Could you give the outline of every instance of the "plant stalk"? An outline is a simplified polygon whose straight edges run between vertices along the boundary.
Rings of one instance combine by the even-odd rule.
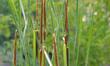
[[[53,34],[53,42],[54,54],[55,62],[56,66],[59,66],[58,61],[58,57],[57,54],[58,56],[57,51],[56,40],[56,36],[54,32]]]

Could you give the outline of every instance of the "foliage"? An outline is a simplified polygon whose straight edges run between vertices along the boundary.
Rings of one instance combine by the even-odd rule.
[[[108,4],[110,4],[109,0],[69,0],[68,5],[68,18],[69,24],[68,22],[69,28],[69,39],[68,43],[69,51],[69,62],[70,66],[103,66],[110,65],[110,44],[109,46],[110,40],[109,42],[110,36],[110,8],[109,10],[110,5]],[[41,7],[40,5],[41,1],[39,0],[38,14],[38,20],[36,23],[36,0],[22,0],[22,2],[24,9],[25,15],[28,22],[26,32],[24,35],[24,28],[25,24],[23,12],[21,8],[20,1],[21,0],[1,0],[0,5],[0,47],[0,52],[8,52],[12,53],[12,47],[14,36],[15,29],[19,30],[18,31],[19,36],[18,37],[17,48],[18,55],[17,53],[18,61],[17,59],[18,66],[30,66],[32,65],[31,60],[33,59],[32,56],[32,47],[33,35],[33,30],[41,28],[40,27],[40,23]],[[46,4],[47,30],[46,28],[47,35],[45,43],[45,46],[47,50],[52,52],[52,35],[54,31],[56,33],[56,37],[58,54],[59,65],[62,66],[64,61],[62,58],[63,56],[63,45],[64,43],[62,39],[65,33],[64,29],[65,15],[65,0],[46,0]],[[12,56],[11,54],[11,59],[7,59],[11,62],[9,63],[12,63]],[[25,59],[23,59],[22,55],[26,56],[25,57]],[[6,50],[11,49],[8,51]],[[1,47],[5,47],[3,48],[1,48]]]

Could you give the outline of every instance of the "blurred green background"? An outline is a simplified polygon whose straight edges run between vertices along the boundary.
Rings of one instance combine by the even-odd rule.
[[[69,23],[69,40],[68,45],[70,52],[69,50],[70,55],[69,59],[70,63],[70,66],[76,66],[75,61],[76,61],[76,57],[78,56],[78,66],[85,66],[86,61],[87,57],[87,51],[89,46],[89,54],[88,65],[86,66],[110,66],[110,1],[108,0],[79,0],[78,10],[78,17],[76,17],[76,0],[69,0],[68,6],[69,5],[68,9],[69,9],[68,13]],[[21,30],[23,30],[23,17],[21,16],[18,18],[22,20],[17,21],[17,16],[16,16],[14,11],[11,10],[13,10],[10,6],[8,2],[8,0],[0,0],[0,63],[10,63],[11,66],[13,54],[12,55],[13,45],[14,34],[16,29]],[[52,33],[55,32],[56,32],[57,36],[57,43],[59,60],[60,66],[63,66],[63,61],[61,60],[62,56],[62,49],[61,47],[63,43],[62,38],[65,32],[64,31],[64,16],[65,18],[64,11],[64,0],[47,0],[46,8],[47,14],[47,38],[45,43],[48,50],[51,51],[52,47]],[[24,42],[25,42],[23,46],[25,48],[26,41],[28,41],[27,44],[32,44],[32,38],[31,34],[32,29],[34,29],[38,26],[39,29],[39,23],[37,25],[33,25],[36,24],[35,14],[36,12],[36,0],[22,0],[23,2],[24,8],[26,15],[29,20],[29,23],[27,33]],[[74,45],[75,41],[75,35],[76,31],[78,31],[79,37],[79,44],[81,45]],[[13,0],[16,6],[17,12],[18,13],[22,12],[20,10],[19,2],[17,0]],[[79,54],[77,55],[77,46],[79,46]],[[39,16],[40,14],[40,5],[39,7]],[[77,24],[76,22],[77,18],[79,22]],[[40,23],[40,18],[38,17],[39,19],[38,23],[39,21]],[[19,41],[22,40],[23,39],[19,39]],[[24,53],[26,50],[26,49],[24,49]],[[31,50],[28,49],[30,52]],[[39,0],[39,4],[40,2],[40,0]],[[78,30],[75,29],[78,28]],[[20,36],[22,33],[21,31],[21,33]],[[30,62],[31,64],[31,61]]]

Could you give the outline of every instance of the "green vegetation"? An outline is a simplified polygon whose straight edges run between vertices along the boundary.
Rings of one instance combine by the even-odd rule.
[[[44,0],[44,4],[42,2],[43,0],[1,0],[0,3],[0,62],[4,63],[8,63],[11,65],[9,66],[14,66],[13,61],[14,54],[13,53],[14,48],[13,45],[15,39],[17,39],[16,44],[17,42],[16,49],[16,56],[17,60],[16,61],[17,65],[15,66],[33,66],[37,65],[37,66],[41,65],[45,65],[50,66],[48,65],[59,66],[106,66],[110,66],[110,15],[110,1],[108,0],[68,0],[68,5],[67,0]],[[18,33],[17,38],[14,38],[15,32],[17,29]],[[49,59],[48,55],[51,51],[52,55],[52,59]],[[38,34],[36,37],[37,31],[38,29]],[[55,33],[55,35],[53,38],[53,33]],[[67,19],[67,25],[66,23],[65,25],[66,21]],[[67,52],[67,48],[68,46],[68,50]],[[67,5],[66,7],[65,4],[67,4]],[[43,50],[42,51],[42,52],[39,51]],[[64,41],[63,39],[64,36]],[[67,45],[66,43],[67,40]],[[37,43],[38,45],[35,44]]]

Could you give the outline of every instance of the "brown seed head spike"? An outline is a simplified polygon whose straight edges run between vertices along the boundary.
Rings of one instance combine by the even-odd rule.
[[[65,30],[67,34],[68,32],[68,0],[66,0],[65,5]]]
[[[16,66],[16,50],[17,38],[17,31],[16,29],[14,40],[14,54],[13,52],[14,56],[13,58],[14,66]]]
[[[44,0],[44,41],[46,38],[46,0]]]
[[[66,35],[64,36],[65,40],[65,44],[67,45],[68,39],[68,0],[66,0],[65,3],[65,31]]]
[[[40,39],[41,45],[43,40],[43,38],[42,40],[43,36],[42,33],[43,35],[43,0],[41,0],[41,16],[40,29]]]

